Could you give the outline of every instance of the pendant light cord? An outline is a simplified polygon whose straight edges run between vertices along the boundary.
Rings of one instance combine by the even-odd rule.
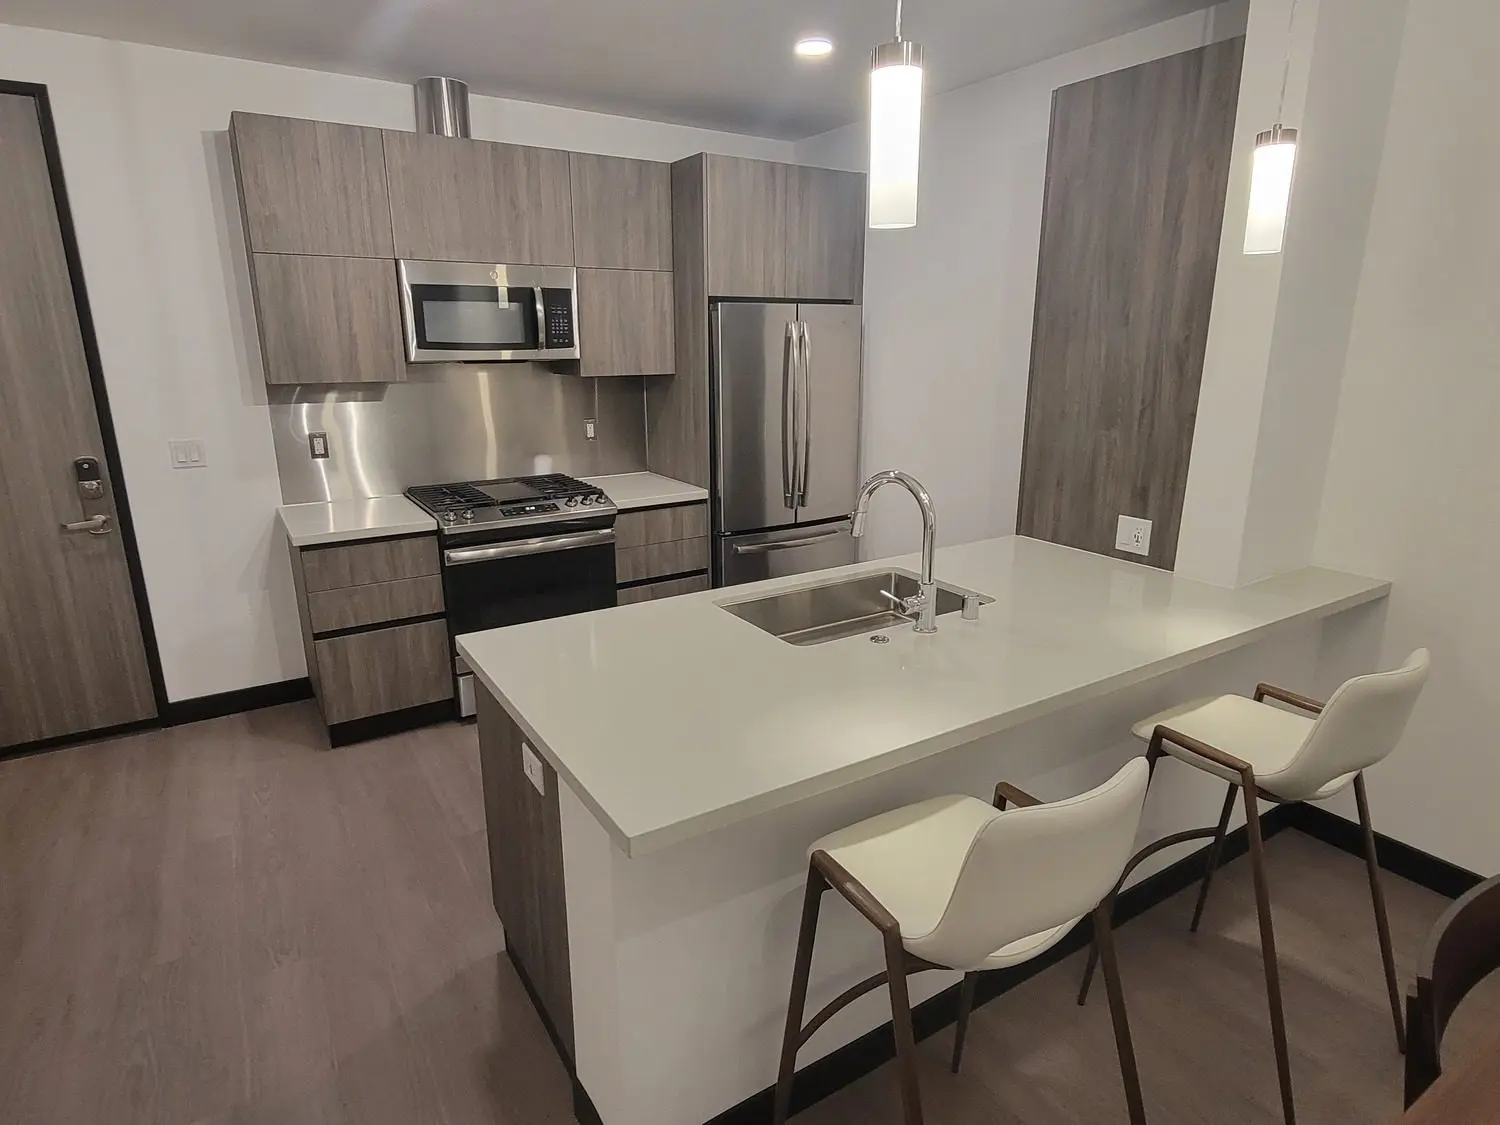
[[[896,0],[896,15],[895,42],[902,42],[902,0]]]
[[[1284,70],[1276,118],[1278,125],[1282,122],[1285,100],[1289,81],[1295,21],[1299,0],[1292,0],[1286,36],[1286,46]],[[898,40],[899,38],[900,6],[901,0],[897,0],[898,8]]]

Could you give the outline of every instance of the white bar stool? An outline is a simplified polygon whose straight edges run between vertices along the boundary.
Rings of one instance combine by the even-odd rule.
[[[1397,670],[1357,677],[1341,685],[1325,704],[1262,682],[1251,699],[1233,694],[1190,702],[1145,719],[1133,728],[1134,736],[1149,743],[1146,759],[1152,771],[1166,754],[1229,782],[1218,826],[1173,834],[1148,846],[1130,859],[1115,890],[1141,861],[1169,846],[1196,839],[1213,838],[1190,930],[1198,930],[1238,790],[1243,793],[1273,1040],[1285,1123],[1294,1125],[1295,1113],[1282,999],[1257,802],[1263,799],[1283,805],[1325,799],[1353,784],[1363,833],[1369,882],[1398,1047],[1406,1049],[1399,991],[1363,771],[1387,757],[1397,746],[1430,671],[1430,653],[1420,648]],[[1096,948],[1089,959],[1077,1002],[1085,1003],[1100,950]],[[1308,713],[1302,716],[1266,703],[1267,698]]]
[[[1136,758],[1100,787],[1067,800],[1045,805],[1005,782],[997,786],[993,806],[968,796],[940,797],[883,814],[819,839],[812,848],[775,1100],[774,1125],[783,1125],[788,1115],[797,1051],[830,1017],[864,994],[888,982],[906,1125],[922,1123],[907,975],[931,969],[964,970],[952,1070],[957,1074],[978,973],[1025,963],[1047,951],[1092,911],[1101,952],[1130,1120],[1135,1125],[1145,1123],[1139,1081],[1110,934],[1111,897],[1137,833],[1150,771],[1144,758]],[[831,886],[883,934],[886,969],[843,992],[804,1026],[803,1019],[821,896]]]

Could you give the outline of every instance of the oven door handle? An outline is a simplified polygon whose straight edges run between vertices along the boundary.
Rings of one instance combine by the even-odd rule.
[[[613,527],[558,536],[546,536],[489,546],[446,550],[443,557],[445,565],[455,566],[558,552],[610,544],[616,540],[616,534]]]

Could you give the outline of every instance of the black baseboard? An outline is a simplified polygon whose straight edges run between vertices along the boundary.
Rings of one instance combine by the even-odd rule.
[[[421,706],[331,725],[328,730],[330,745],[335,748],[383,737],[452,720],[457,717],[457,705],[455,699],[450,698]]]
[[[1482,876],[1387,836],[1376,833],[1377,856],[1382,869],[1454,900],[1485,880]],[[1287,808],[1287,825],[1336,848],[1364,858],[1363,834],[1360,825],[1316,806],[1302,804]]]
[[[169,703],[160,719],[161,726],[174,726],[217,718],[248,711],[305,700],[313,697],[312,687],[307,676],[296,679],[267,684]]]
[[[791,1112],[796,1114],[864,1076],[896,1056],[891,1025],[886,1023],[798,1071],[792,1085]],[[1179,860],[1122,892],[1116,903],[1115,925],[1122,925],[1202,879],[1207,856],[1205,847]],[[976,989],[976,1006],[992,1000],[1087,947],[1092,939],[1092,926],[1086,920],[1044,955],[1022,965],[983,974]],[[916,1038],[920,1040],[956,1023],[958,1004],[957,984],[913,1008],[913,1022]],[[713,1118],[707,1125],[765,1125],[772,1120],[774,1087],[768,1087]],[[1248,851],[1248,835],[1243,827],[1225,837],[1224,864]],[[1279,807],[1262,816],[1262,832],[1268,838],[1288,826],[1288,809]]]

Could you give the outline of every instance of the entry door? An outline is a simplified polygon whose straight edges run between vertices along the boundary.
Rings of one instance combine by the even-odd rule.
[[[0,159],[6,187],[0,193],[0,748],[152,718],[156,712],[151,680],[94,399],[35,99],[0,93]],[[100,480],[93,497],[82,496],[76,459],[83,459],[82,475]],[[90,525],[65,531],[63,523]]]

